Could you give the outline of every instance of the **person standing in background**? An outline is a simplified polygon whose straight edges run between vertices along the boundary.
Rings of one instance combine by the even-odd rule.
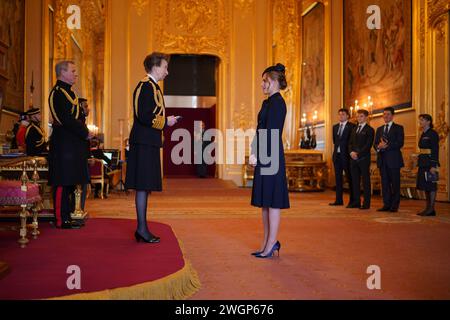
[[[349,184],[349,190],[350,196],[348,206],[354,202],[351,174],[350,169],[350,157],[348,152],[348,148],[350,137],[355,125],[349,121],[350,114],[348,110],[343,108],[338,111],[339,123],[333,126],[333,142],[334,146],[333,157],[333,163],[335,171],[336,193],[335,202],[328,204],[331,206],[340,206],[344,205],[343,197],[344,183],[343,175],[344,172]]]
[[[425,192],[426,198],[426,208],[422,211],[418,213],[418,215],[427,217],[432,216],[436,216],[435,205],[437,193],[438,172],[439,162],[439,135],[433,128],[433,120],[430,114],[423,114],[419,116],[419,124],[423,132],[420,138],[418,146],[420,150],[418,161],[417,189]]]
[[[53,188],[56,226],[63,229],[77,229],[81,227],[82,223],[72,220],[71,215],[75,208],[75,198],[74,191],[77,185],[84,185],[89,182],[89,178],[87,164],[87,141],[92,137],[88,129],[81,119],[81,115],[79,103],[77,95],[72,90],[72,86],[76,83],[78,76],[75,63],[71,61],[61,61],[56,66],[56,71],[57,81],[50,93],[49,100],[50,111],[53,119],[52,127],[53,129],[49,144],[49,183]]]
[[[358,208],[362,210],[366,210],[370,209],[371,199],[371,179],[370,175],[371,155],[371,150],[374,139],[374,130],[367,122],[369,115],[368,110],[358,110],[357,115],[358,125],[353,129],[349,144],[349,151],[351,159],[351,172],[353,189],[354,201],[351,205],[347,206],[350,208]],[[360,200],[361,190],[361,178],[363,183],[363,189],[364,201],[362,206]]]
[[[32,108],[27,112],[29,119],[29,125],[27,128],[25,136],[26,150],[26,154],[29,156],[36,156],[48,153],[48,151],[44,133],[41,127],[41,114],[40,109],[36,108]]]
[[[385,124],[377,129],[374,145],[374,148],[377,153],[377,165],[380,171],[382,185],[383,207],[377,210],[380,212],[398,212],[400,201],[400,171],[404,164],[401,150],[404,144],[404,127],[393,122],[395,111],[392,107],[384,108],[383,117]]]

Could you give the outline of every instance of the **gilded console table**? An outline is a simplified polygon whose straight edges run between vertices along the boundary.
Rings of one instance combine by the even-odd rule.
[[[324,156],[323,152],[316,150],[307,150],[299,149],[297,150],[289,150],[285,152],[286,164],[286,171],[288,183],[288,187],[290,191],[305,192],[317,192],[324,191],[328,175],[328,169],[326,161],[324,161]]]
[[[38,216],[48,218],[53,216],[53,202],[51,188],[47,185],[48,179],[48,165],[46,157],[32,156],[19,156],[10,158],[4,157],[0,157],[0,180],[21,180],[26,178],[25,175],[27,175],[40,186],[40,191],[42,198],[42,210]],[[0,218],[4,216],[0,214]]]
[[[42,207],[39,216],[45,218],[54,218],[53,205],[52,188],[48,184],[48,163],[46,157],[40,157],[18,156],[20,157],[8,158],[0,158],[0,180],[2,179],[17,180],[21,173],[21,179],[27,179],[27,172],[32,172],[32,180],[39,184],[42,198]],[[77,186],[74,192],[75,198],[75,210],[71,214],[72,219],[84,220],[88,214],[81,209],[81,186]],[[1,213],[0,217],[4,217]]]
[[[311,192],[324,191],[328,174],[328,169],[322,152],[314,150],[289,150],[285,152],[286,168],[286,173],[289,191],[306,192]],[[242,183],[245,188],[248,181],[253,181],[254,168],[248,164],[248,157],[246,157],[245,163],[242,167]]]

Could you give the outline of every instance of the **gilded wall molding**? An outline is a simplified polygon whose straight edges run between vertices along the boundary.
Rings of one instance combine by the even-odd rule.
[[[54,64],[62,60],[74,60],[77,64],[78,72],[80,76],[77,85],[74,87],[78,94],[88,99],[91,110],[91,115],[88,120],[89,124],[101,125],[101,118],[103,107],[100,97],[103,93],[104,85],[103,69],[106,13],[106,0],[56,0],[55,5],[55,20],[54,37],[55,41],[54,54]],[[67,29],[67,20],[70,14],[66,12],[68,5],[78,5],[81,10],[81,29],[71,30]]]
[[[59,60],[64,59],[67,55],[67,49],[69,45],[70,36],[66,26],[66,0],[56,0],[55,21],[55,50],[54,54],[55,60]]]
[[[155,6],[155,16],[160,17],[164,17],[164,19],[154,19],[155,34],[154,41],[155,47],[164,52],[171,53],[212,54],[228,61],[229,57],[228,49],[230,45],[231,10],[229,1],[223,0],[159,0],[157,6]]]
[[[428,10],[428,22],[431,28],[435,28],[441,23],[443,19],[445,20],[449,10],[450,10],[450,2],[447,0],[427,0]]]
[[[440,150],[442,179],[439,185],[438,200],[448,200],[450,196],[448,168],[448,136],[450,129],[448,123],[448,84],[449,74],[447,68],[442,68],[442,65],[449,62],[449,54],[446,43],[448,43],[448,16],[450,9],[450,2],[447,0],[426,0],[426,12],[425,23],[426,27],[425,40],[425,55],[421,57],[424,63],[424,75],[421,80],[425,89],[425,97],[424,106],[420,111],[431,114],[436,120],[436,129],[439,135],[441,141]]]
[[[234,8],[238,10],[239,11],[241,15],[245,15],[249,13],[253,7],[255,3],[255,0],[234,0]]]
[[[442,101],[442,102],[439,109],[438,114],[436,126],[436,131],[438,132],[440,139],[441,143],[443,143],[447,138],[450,132],[450,128],[446,121],[447,117],[448,104],[444,101]]]
[[[299,96],[299,54],[299,50],[300,28],[298,19],[299,15],[298,0],[272,0],[273,23],[273,59],[272,63],[283,63],[286,67],[286,75],[288,86],[286,90],[282,93],[285,99],[288,110],[288,115],[286,123],[285,138],[291,146],[295,145],[297,125],[295,116],[298,108]]]
[[[254,128],[254,118],[251,110],[248,105],[247,105],[243,102],[238,105],[240,106],[234,108],[233,113],[232,120],[233,128],[237,129],[241,129],[245,131],[249,129]]]
[[[425,9],[422,5],[420,8],[420,30],[419,34],[420,34],[419,40],[420,38],[420,57],[423,58],[424,58],[425,54],[425,49],[426,29],[426,24],[425,13]]]
[[[55,21],[55,34],[56,38],[55,49],[55,59],[58,60],[67,58],[71,55],[70,46],[70,39],[72,34],[83,43],[85,39],[97,42],[104,40],[105,14],[105,0],[95,0],[97,1],[81,0],[76,1],[70,0],[56,0]],[[79,5],[82,13],[81,18],[81,30],[68,30],[66,22],[67,22],[68,15],[66,11],[68,6],[74,4]]]
[[[134,0],[132,3],[132,7],[135,9],[138,16],[142,16],[142,15],[144,12],[145,7],[147,7],[149,3],[149,0]]]

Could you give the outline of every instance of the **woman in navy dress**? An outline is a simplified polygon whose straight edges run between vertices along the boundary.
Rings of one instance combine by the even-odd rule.
[[[436,216],[435,205],[437,190],[437,183],[435,182],[427,181],[425,174],[428,172],[435,173],[438,171],[439,163],[439,136],[437,132],[433,130],[432,117],[426,113],[419,116],[419,124],[423,131],[419,141],[420,154],[419,155],[418,162],[417,189],[425,192],[426,196],[426,208],[417,215],[424,216]]]
[[[251,254],[258,258],[269,258],[273,256],[275,251],[279,252],[281,248],[281,243],[277,240],[280,221],[281,210],[290,208],[287,184],[284,153],[282,139],[284,125],[286,114],[286,104],[279,91],[286,89],[287,85],[285,73],[285,67],[280,64],[276,64],[278,65],[267,68],[262,75],[262,87],[263,93],[269,97],[263,103],[258,116],[258,123],[256,135],[252,145],[252,152],[250,158],[250,164],[255,166],[251,204],[256,207],[262,208],[262,217],[264,229],[264,237],[260,250]],[[275,141],[275,145],[271,144]]]

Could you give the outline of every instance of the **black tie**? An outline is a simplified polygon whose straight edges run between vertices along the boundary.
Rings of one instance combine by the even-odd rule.
[[[386,123],[384,131],[384,135],[387,136],[389,131],[389,125],[387,124]]]
[[[358,127],[357,134],[359,134],[362,128],[362,125],[359,125]]]
[[[340,124],[340,126],[338,132],[338,136],[341,137],[343,133],[343,124]]]

